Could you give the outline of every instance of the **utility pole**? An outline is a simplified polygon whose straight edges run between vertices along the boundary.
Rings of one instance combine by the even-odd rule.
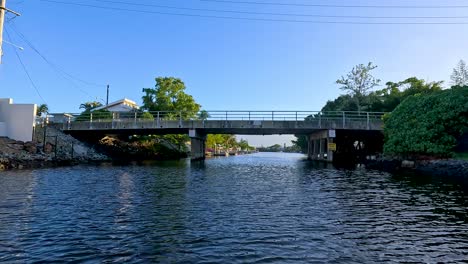
[[[6,0],[0,0],[0,64],[2,63],[3,49],[2,50],[3,38],[3,31],[5,15],[6,7]]]
[[[20,16],[20,14],[16,12],[6,8],[6,0],[0,0],[0,65],[2,62],[3,50],[2,46],[3,42],[3,30],[4,26],[5,14],[7,12],[9,12],[17,16]]]
[[[109,103],[109,89],[110,87],[108,83],[107,87],[107,91],[106,102],[106,107]]]

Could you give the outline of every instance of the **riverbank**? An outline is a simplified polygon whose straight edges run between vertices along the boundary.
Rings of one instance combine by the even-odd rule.
[[[69,166],[81,164],[107,162],[122,162],[152,160],[175,160],[188,157],[187,153],[179,150],[180,147],[174,145],[167,141],[162,140],[144,141],[134,141],[130,142],[111,137],[105,137],[95,144],[88,144],[63,133],[60,129],[50,126],[46,128],[36,127],[32,142],[25,142],[17,141],[7,138],[0,138],[0,170],[43,168],[50,167]]]
[[[72,148],[65,148],[64,145],[54,144],[47,141],[45,145],[41,142],[27,142],[17,141],[7,138],[0,138],[0,170],[19,169],[24,169],[48,167],[66,166],[84,163],[106,161],[111,160],[106,156],[95,151],[95,150],[73,138],[66,135],[62,135],[60,141],[54,139],[54,142],[59,142],[65,140],[69,143]]]
[[[392,159],[380,159],[375,161],[370,161],[366,164],[366,168],[373,170],[378,170],[393,173],[413,173],[421,176],[436,177],[443,177],[449,179],[453,179],[468,184],[468,161],[466,160],[449,159],[443,160],[423,160],[415,161]]]

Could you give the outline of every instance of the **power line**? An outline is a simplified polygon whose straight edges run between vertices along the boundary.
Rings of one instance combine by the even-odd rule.
[[[199,0],[201,1],[208,2],[227,3],[238,4],[259,5],[282,6],[310,7],[317,7],[340,8],[380,8],[385,9],[383,8],[390,9],[447,9],[468,8],[468,5],[347,5],[325,4],[313,4],[291,3],[265,2],[247,1],[220,0]]]
[[[58,66],[47,59],[23,34],[16,29],[12,23],[11,28],[33,51],[34,51],[50,66],[56,71],[66,75],[70,78],[90,86],[96,86],[100,87],[104,86],[104,85],[86,81],[79,78],[67,72],[61,67]]]
[[[40,98],[43,102],[43,103],[47,103],[46,102],[39,91],[38,87],[36,85],[32,79],[26,67],[18,53],[18,52],[15,48],[14,51],[22,67],[30,82],[33,87]],[[5,31],[9,40],[12,41],[13,41],[9,33],[8,29],[5,28]]]
[[[121,8],[115,7],[99,6],[81,3],[75,3],[51,0],[40,0],[46,2],[60,4],[95,8],[100,9],[120,11],[124,11],[140,13],[153,14],[176,16],[203,18],[225,19],[232,20],[260,21],[269,22],[280,22],[299,23],[322,24],[339,24],[362,25],[467,25],[468,22],[370,22],[348,21],[324,21],[285,19],[256,18],[242,17],[223,16],[213,15],[190,14],[184,13],[175,13],[155,11]]]
[[[348,18],[371,19],[461,19],[468,18],[468,16],[367,16],[345,15],[326,15],[310,14],[288,13],[261,12],[230,10],[213,9],[197,8],[181,7],[162,5],[149,4],[128,2],[121,1],[105,0],[89,0],[92,1],[104,3],[109,3],[127,5],[135,6],[152,7],[170,9],[178,10],[199,11],[208,12],[231,13],[238,14],[261,15],[286,16],[308,17],[329,18]]]

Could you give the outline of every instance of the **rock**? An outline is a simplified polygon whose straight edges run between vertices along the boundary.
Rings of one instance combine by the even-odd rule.
[[[37,147],[36,143],[32,142],[26,142],[23,149],[30,154],[34,154],[37,153]]]
[[[401,164],[401,167],[404,168],[413,168],[415,167],[415,163],[414,161],[404,160],[403,160]]]

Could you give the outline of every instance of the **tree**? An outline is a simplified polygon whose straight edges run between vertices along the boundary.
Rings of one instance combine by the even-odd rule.
[[[426,94],[418,94],[410,96],[405,100],[390,114],[384,119],[385,125],[385,142],[384,149],[386,153],[402,155],[428,155],[442,157],[449,157],[453,154],[454,148],[457,143],[457,138],[468,131],[468,87],[461,87],[457,89],[452,89]]]
[[[368,99],[366,100],[369,104],[367,108],[369,111],[380,112],[391,112],[403,101],[410,96],[418,94],[428,94],[436,92],[441,91],[443,82],[442,81],[436,82],[426,82],[425,80],[419,79],[415,77],[412,77],[405,80],[396,83],[392,82],[386,82],[386,88],[372,92],[368,95]]]
[[[346,91],[356,100],[358,111],[361,111],[363,98],[368,94],[371,89],[379,85],[380,80],[375,78],[371,73],[371,71],[378,67],[374,65],[370,61],[367,65],[361,64],[355,66],[347,76],[343,76],[335,82],[340,85],[341,85],[340,89]]]
[[[178,117],[180,113],[183,118],[195,118],[201,106],[195,102],[194,98],[190,95],[185,93],[186,88],[184,82],[177,78],[171,77],[159,77],[155,79],[156,81],[155,88],[143,88],[144,96],[142,97],[143,103],[142,109],[150,111],[154,111],[171,112],[163,114],[163,117],[172,118]]]
[[[38,106],[37,111],[37,115],[38,117],[42,117],[42,116],[47,114],[49,111],[48,105],[46,104],[42,104]]]
[[[92,102],[86,102],[81,104],[79,108],[84,109],[82,113],[76,118],[76,121],[90,121],[91,117],[91,113],[93,118],[94,119],[112,119],[112,116],[113,117],[111,112],[105,109],[102,109],[93,111],[91,110],[101,106],[103,105],[99,102],[95,101],[90,101]]]
[[[451,76],[452,84],[454,86],[464,86],[468,85],[468,68],[465,62],[466,61],[460,60],[456,67],[453,70],[453,72]]]
[[[205,120],[211,117],[210,116],[210,115],[208,111],[204,110],[200,111],[198,114],[198,118],[201,120]]]
[[[86,102],[82,104],[81,104],[79,108],[85,110],[83,111],[88,111],[88,112],[95,108],[103,106],[102,105],[102,103],[95,101],[89,101],[91,102]]]

